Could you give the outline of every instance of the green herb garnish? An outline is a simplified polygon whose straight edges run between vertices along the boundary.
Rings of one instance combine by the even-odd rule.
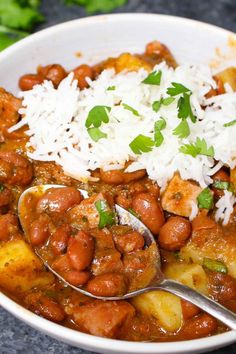
[[[158,112],[160,110],[162,103],[162,101],[160,100],[158,101],[154,101],[152,104],[152,108],[154,112]]]
[[[203,155],[211,157],[214,157],[214,150],[213,146],[210,146],[208,149],[205,139],[203,139],[197,138],[195,144],[194,143],[190,144],[185,144],[180,147],[179,151],[185,154],[190,155],[193,157],[195,157],[198,155]]]
[[[224,124],[223,126],[226,127],[232,126],[236,124],[236,119],[234,120],[233,120],[229,122]]]
[[[126,4],[127,0],[66,0],[66,3],[69,4],[76,4],[85,7],[86,11],[91,14],[91,13],[102,12],[110,12],[117,8]]]
[[[208,188],[203,189],[201,193],[198,195],[197,199],[198,203],[198,207],[204,209],[208,209],[208,210],[212,209],[214,205],[213,200],[213,194],[210,189],[210,188],[206,187]]]
[[[151,138],[141,134],[134,138],[134,139],[129,145],[132,151],[136,154],[140,154],[151,151],[154,145],[154,141]]]
[[[136,116],[140,116],[137,110],[125,103],[122,103],[122,105],[125,109],[130,111]]]
[[[160,85],[161,81],[162,73],[161,71],[154,71],[150,73],[142,82],[142,83],[152,85]]]
[[[102,123],[108,123],[109,121],[109,117],[108,112],[110,112],[111,108],[112,107],[104,106],[94,106],[89,112],[87,119],[85,123],[86,128],[88,128],[93,125],[95,128],[99,128],[100,127]]]
[[[160,110],[161,106],[162,105],[163,105],[167,106],[171,104],[175,99],[174,97],[169,97],[165,98],[162,98],[158,101],[154,101],[152,105],[152,107],[153,111],[158,112]]]
[[[107,138],[107,134],[103,132],[98,128],[89,128],[87,129],[89,136],[90,134],[91,139],[96,142],[103,138]]]
[[[190,129],[188,124],[186,120],[182,120],[178,126],[173,130],[173,134],[178,136],[180,138],[185,138],[189,136],[190,134]]]
[[[183,85],[179,83],[173,82],[171,83],[172,87],[169,87],[167,90],[167,94],[171,96],[176,96],[180,94],[187,93],[185,92],[190,92],[190,90]]]
[[[109,86],[107,89],[107,91],[114,91],[116,88],[116,86]]]
[[[158,147],[163,143],[164,139],[163,134],[162,136],[161,130],[163,130],[166,126],[166,122],[164,118],[161,118],[161,119],[155,122],[154,129],[154,138],[155,146]]]
[[[226,265],[223,262],[216,260],[208,258],[204,258],[203,261],[203,267],[204,267],[211,271],[218,272],[226,274],[228,273],[228,269]]]
[[[189,117],[192,121],[194,124],[196,121],[196,116],[193,114],[190,102],[190,100],[191,92],[190,94],[184,93],[182,97],[178,100],[178,118],[182,119],[186,119]]]
[[[116,221],[116,217],[114,212],[111,211],[108,204],[106,200],[99,200],[95,202],[95,206],[99,214],[99,223],[98,227],[100,228],[104,228],[106,226],[110,226],[114,225]]]

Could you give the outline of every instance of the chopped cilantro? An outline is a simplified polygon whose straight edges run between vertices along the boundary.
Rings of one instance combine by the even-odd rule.
[[[173,97],[166,97],[168,98],[163,98],[162,100],[162,104],[166,106],[167,106],[174,102],[175,98]]]
[[[211,157],[214,157],[214,150],[213,146],[210,146],[208,149],[205,139],[203,139],[197,138],[195,143],[182,145],[179,150],[181,152],[185,154],[190,155],[193,157],[195,157],[198,155],[203,155]]]
[[[152,108],[154,112],[158,112],[160,110],[162,102],[161,100],[157,101],[154,101],[152,104]]]
[[[96,127],[92,128],[89,128],[87,129],[88,133],[93,141],[97,142],[98,141],[103,138],[107,138],[107,134],[103,132],[98,128],[94,128]]]
[[[180,94],[187,93],[185,92],[190,92],[190,90],[183,85],[179,83],[173,82],[171,83],[172,87],[169,87],[167,90],[167,94],[171,96],[176,96]]]
[[[207,187],[208,188],[203,189],[201,193],[198,195],[197,199],[198,203],[198,207],[204,209],[209,209],[209,210],[213,208],[214,203],[213,202],[213,194],[211,190]]]
[[[99,223],[98,227],[100,228],[104,228],[106,226],[110,226],[115,224],[116,220],[115,213],[111,211],[107,202],[105,201],[107,200],[99,200],[95,202],[95,206],[99,214]]]
[[[175,99],[174,97],[169,97],[165,98],[161,98],[160,100],[156,101],[153,102],[152,107],[153,111],[158,112],[160,110],[161,106],[162,105],[163,105],[167,106],[171,104]]]
[[[180,138],[185,138],[189,136],[190,135],[190,131],[189,126],[186,120],[182,120],[178,126],[173,130],[173,134],[178,136]]]
[[[161,130],[165,129],[166,125],[166,121],[165,119],[161,117],[160,120],[156,121],[155,124],[155,130]]]
[[[148,137],[141,134],[134,138],[134,139],[129,145],[132,151],[136,154],[140,154],[151,151],[154,145],[154,141],[149,137]]]
[[[230,186],[230,182],[218,180],[215,180],[213,184],[212,185],[214,188],[222,190],[228,190]]]
[[[116,88],[116,86],[109,86],[107,89],[107,91],[114,91]]]
[[[111,108],[107,106],[95,106],[90,110],[85,124],[87,129],[88,128],[92,125],[96,128],[98,128],[101,126],[102,122],[107,123],[109,122],[109,117],[108,112],[110,112]]]
[[[228,273],[228,269],[226,265],[222,262],[214,259],[212,259],[205,257],[203,260],[203,264],[202,264],[204,268],[206,268],[211,271],[223,273],[227,274]]]
[[[150,73],[142,82],[142,83],[152,85],[160,85],[161,81],[162,73],[161,71],[154,71]]]
[[[190,99],[191,93],[187,94],[188,93],[184,93],[182,97],[179,98],[178,103],[178,118],[185,119],[186,119],[189,117],[192,121],[194,124],[196,121],[196,116],[193,114],[190,102]]]
[[[161,130],[163,130],[166,126],[166,122],[164,118],[161,118],[161,119],[155,122],[154,129],[154,138],[155,146],[158,147],[163,143],[164,139],[163,134],[162,136]]]
[[[229,122],[224,124],[223,126],[226,127],[232,126],[236,124],[236,119],[234,120],[233,120]]]
[[[140,116],[138,111],[132,107],[125,103],[122,103],[122,105],[125,109],[130,111],[136,116]]]

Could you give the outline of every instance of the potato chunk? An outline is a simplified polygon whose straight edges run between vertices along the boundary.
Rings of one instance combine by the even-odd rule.
[[[229,67],[219,73],[218,72],[215,76],[216,78],[221,80],[223,83],[224,84],[228,83],[235,92],[236,90],[236,68],[234,67]]]
[[[162,208],[167,211],[174,214],[187,217],[191,216],[192,207],[192,203],[196,203],[197,197],[200,193],[202,189],[194,183],[188,180],[182,180],[178,174],[174,174],[176,175],[172,178],[163,194],[161,200]]]
[[[199,264],[191,264],[179,263],[173,264],[174,263],[167,265],[164,270],[165,276],[168,278],[178,281],[187,286],[199,292],[207,295],[208,293],[207,281],[207,277],[204,270],[203,269]]]
[[[41,262],[33,252],[24,240],[13,240],[3,244],[0,247],[0,287],[1,287],[9,291],[17,291],[21,292],[26,291],[34,287],[42,287],[53,282],[53,275],[45,271],[43,267]]]
[[[162,291],[152,291],[147,293],[142,294],[136,297],[132,301],[132,303],[137,310],[146,315],[155,317],[163,328],[168,331],[173,332],[177,331],[181,327],[182,323],[182,310],[180,298],[176,296],[166,292]]]

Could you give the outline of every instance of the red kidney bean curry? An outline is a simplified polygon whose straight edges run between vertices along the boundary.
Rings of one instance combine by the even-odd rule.
[[[125,172],[121,170],[104,171],[99,169],[93,172],[98,182],[80,182],[64,174],[60,166],[54,163],[31,160],[26,155],[27,136],[25,127],[11,133],[7,129],[22,119],[18,112],[22,104],[21,100],[1,88],[0,95],[0,287],[3,292],[26,308],[38,315],[59,324],[94,335],[110,338],[137,341],[175,341],[199,338],[223,332],[227,330],[221,323],[195,306],[173,295],[160,291],[153,291],[126,301],[105,301],[93,299],[73,290],[45,268],[35,250],[67,281],[75,286],[82,287],[97,296],[117,296],[147,285],[155,275],[157,260],[155,247],[146,248],[143,236],[129,226],[118,224],[114,210],[114,203],[118,204],[139,218],[152,232],[160,249],[162,270],[166,276],[179,281],[211,297],[236,312],[236,209],[232,214],[227,227],[215,222],[213,210],[200,209],[198,214],[192,222],[181,213],[185,202],[183,196],[186,190],[190,199],[196,188],[196,182],[183,181],[177,173],[170,182],[163,196],[158,185],[147,177],[146,171]],[[131,71],[144,67],[149,71],[156,64],[164,60],[172,67],[176,67],[177,63],[167,47],[157,41],[148,44],[143,55],[122,54],[116,58],[110,58],[94,66],[81,65],[73,70],[81,90],[87,87],[86,76],[94,81],[103,69],[112,68],[119,72],[125,69]],[[56,88],[68,73],[60,64],[39,66],[36,73],[23,75],[19,81],[19,88],[24,91],[32,89],[34,85],[49,79]],[[49,188],[45,193],[28,195],[24,202],[25,235],[19,223],[17,206],[19,198],[26,188],[41,184],[60,184],[65,188]],[[222,189],[217,181],[235,184],[236,172],[224,167],[213,176],[214,184],[210,187],[216,201],[222,194]],[[222,93],[228,76],[224,72],[215,77],[217,88],[208,93],[209,97]],[[176,210],[171,212],[164,206],[169,203],[175,204]],[[79,188],[88,191],[89,198],[82,198]]]

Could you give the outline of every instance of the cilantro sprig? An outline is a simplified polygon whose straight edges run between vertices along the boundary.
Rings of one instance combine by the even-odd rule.
[[[160,109],[162,105],[167,106],[171,104],[173,101],[174,103],[175,98],[173,97],[169,97],[165,98],[161,98],[160,100],[156,101],[153,102],[152,107],[153,111],[158,112]]]
[[[189,92],[191,91],[183,85],[179,83],[173,82],[171,83],[172,87],[169,87],[167,90],[167,94],[170,96],[177,96],[177,95]]]
[[[160,71],[154,71],[150,73],[142,82],[144,84],[153,85],[157,85],[159,86],[161,82],[162,72]]]
[[[99,200],[95,202],[95,206],[99,214],[99,223],[98,227],[102,229],[103,228],[107,226],[111,226],[115,224],[116,222],[116,217],[115,213],[111,210],[106,200]]]
[[[195,157],[198,155],[203,155],[211,157],[214,157],[214,148],[213,146],[207,147],[207,144],[204,138],[203,139],[197,138],[195,143],[187,144],[182,145],[179,150],[181,152],[187,155],[192,155],[190,156]]]
[[[154,147],[154,142],[151,138],[141,134],[140,134],[135,138],[134,138],[132,142],[129,145],[132,151],[136,154],[140,155],[140,154],[152,151],[153,145]]]
[[[232,126],[236,124],[236,119],[235,119],[231,121],[227,123],[226,123],[222,126],[227,127],[228,127]]]
[[[108,123],[109,121],[109,114],[107,114],[111,111],[111,107],[105,106],[94,106],[89,112],[88,116],[86,120],[85,125],[87,129],[87,131],[92,140],[96,142],[100,140],[102,138],[106,138],[107,134],[101,131],[99,128],[102,124],[103,123]]]
[[[134,114],[132,115],[139,116],[140,116],[139,112],[135,109],[129,105],[125,103],[122,103],[122,105],[124,108],[124,109],[128,110]]]
[[[177,127],[173,130],[173,134],[178,136],[180,138],[185,138],[189,136],[190,134],[190,129],[188,124],[186,120],[182,120]]]
[[[163,134],[162,136],[161,130],[162,130],[166,127],[166,123],[165,119],[161,117],[161,119],[155,122],[154,129],[154,138],[155,146],[158,147],[163,143],[164,139]]]
[[[197,199],[198,203],[198,207],[203,209],[207,209],[209,210],[213,208],[214,204],[213,194],[211,190],[207,187],[208,188],[203,189],[201,193],[198,195]]]

